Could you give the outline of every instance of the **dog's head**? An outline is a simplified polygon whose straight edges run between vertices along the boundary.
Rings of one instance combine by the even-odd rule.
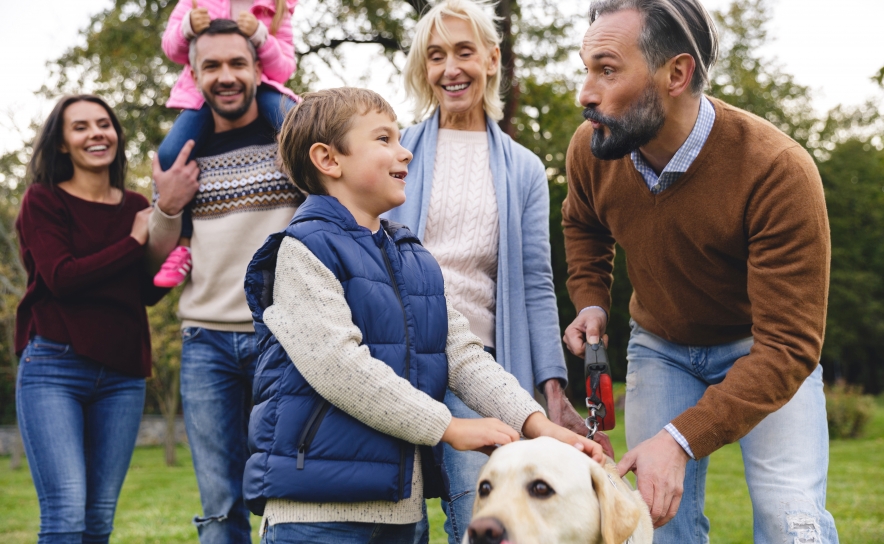
[[[514,442],[495,451],[481,472],[478,482],[473,517],[463,544],[537,544],[553,542],[563,544],[622,544],[635,532],[644,514],[649,528],[650,518],[640,498],[618,477],[575,448],[551,438],[539,438],[533,440]]]

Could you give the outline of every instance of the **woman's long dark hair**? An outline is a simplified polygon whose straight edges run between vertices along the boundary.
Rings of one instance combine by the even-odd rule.
[[[64,140],[64,112],[72,104],[82,101],[92,102],[103,107],[107,112],[118,138],[116,154],[113,161],[109,166],[110,185],[123,191],[128,166],[125,154],[125,140],[121,125],[113,111],[104,100],[94,95],[84,94],[62,97],[47,118],[35,142],[31,159],[28,165],[28,179],[31,184],[41,184],[53,189],[58,183],[70,180],[74,173],[74,167],[69,154],[61,151]]]

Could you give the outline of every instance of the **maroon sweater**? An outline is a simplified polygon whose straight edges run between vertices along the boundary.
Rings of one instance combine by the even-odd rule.
[[[146,199],[138,193],[126,191],[122,202],[117,205],[90,202],[71,195],[60,189],[34,185],[25,194],[16,224],[24,266],[28,275],[27,290],[17,310],[15,338],[16,353],[20,354],[34,335],[70,345],[75,353],[127,375],[145,377],[150,376],[151,362],[150,336],[145,305],[155,304],[168,290],[155,288],[144,264],[145,248],[130,236],[135,214],[149,205]]]

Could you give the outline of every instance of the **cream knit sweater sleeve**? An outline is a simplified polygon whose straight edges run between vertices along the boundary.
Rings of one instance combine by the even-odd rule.
[[[302,242],[287,236],[280,246],[276,267],[273,304],[265,310],[264,320],[306,380],[321,396],[343,411],[376,430],[418,445],[436,445],[440,440],[452,418],[448,409],[398,376],[387,364],[371,356],[368,348],[362,344],[362,334],[354,322],[340,282]],[[449,388],[474,410],[487,417],[496,417],[519,432],[529,415],[543,409],[519,385],[517,381],[486,353],[479,338],[471,333],[468,320],[448,303],[449,329],[446,348],[449,362]]]
[[[372,357],[367,346],[363,345],[361,332],[355,324],[341,284],[334,275],[302,242],[287,236],[280,246],[276,266],[273,304],[264,311],[264,321],[310,386],[333,405],[370,427],[413,444],[432,446],[438,444],[452,417],[446,406],[425,394],[397,375],[390,366]]]

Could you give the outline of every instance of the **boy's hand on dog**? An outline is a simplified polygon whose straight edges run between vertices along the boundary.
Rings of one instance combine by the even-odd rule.
[[[663,526],[674,517],[677,512],[683,492],[683,485],[686,465],[689,457],[685,451],[665,428],[652,438],[645,441],[626,453],[617,466],[621,477],[632,470],[636,476],[638,490],[647,504],[655,528]]]
[[[519,440],[519,434],[510,427],[501,421],[493,418],[467,419],[452,417],[451,422],[442,437],[442,441],[447,443],[457,450],[462,451],[468,451],[473,450],[482,452],[490,455],[498,445],[503,445]]]
[[[541,412],[533,412],[526,420],[522,429],[522,434],[528,438],[536,438],[542,436],[548,436],[575,447],[587,455],[600,464],[606,463],[606,455],[601,445],[583,436],[577,434],[552,422]]]

